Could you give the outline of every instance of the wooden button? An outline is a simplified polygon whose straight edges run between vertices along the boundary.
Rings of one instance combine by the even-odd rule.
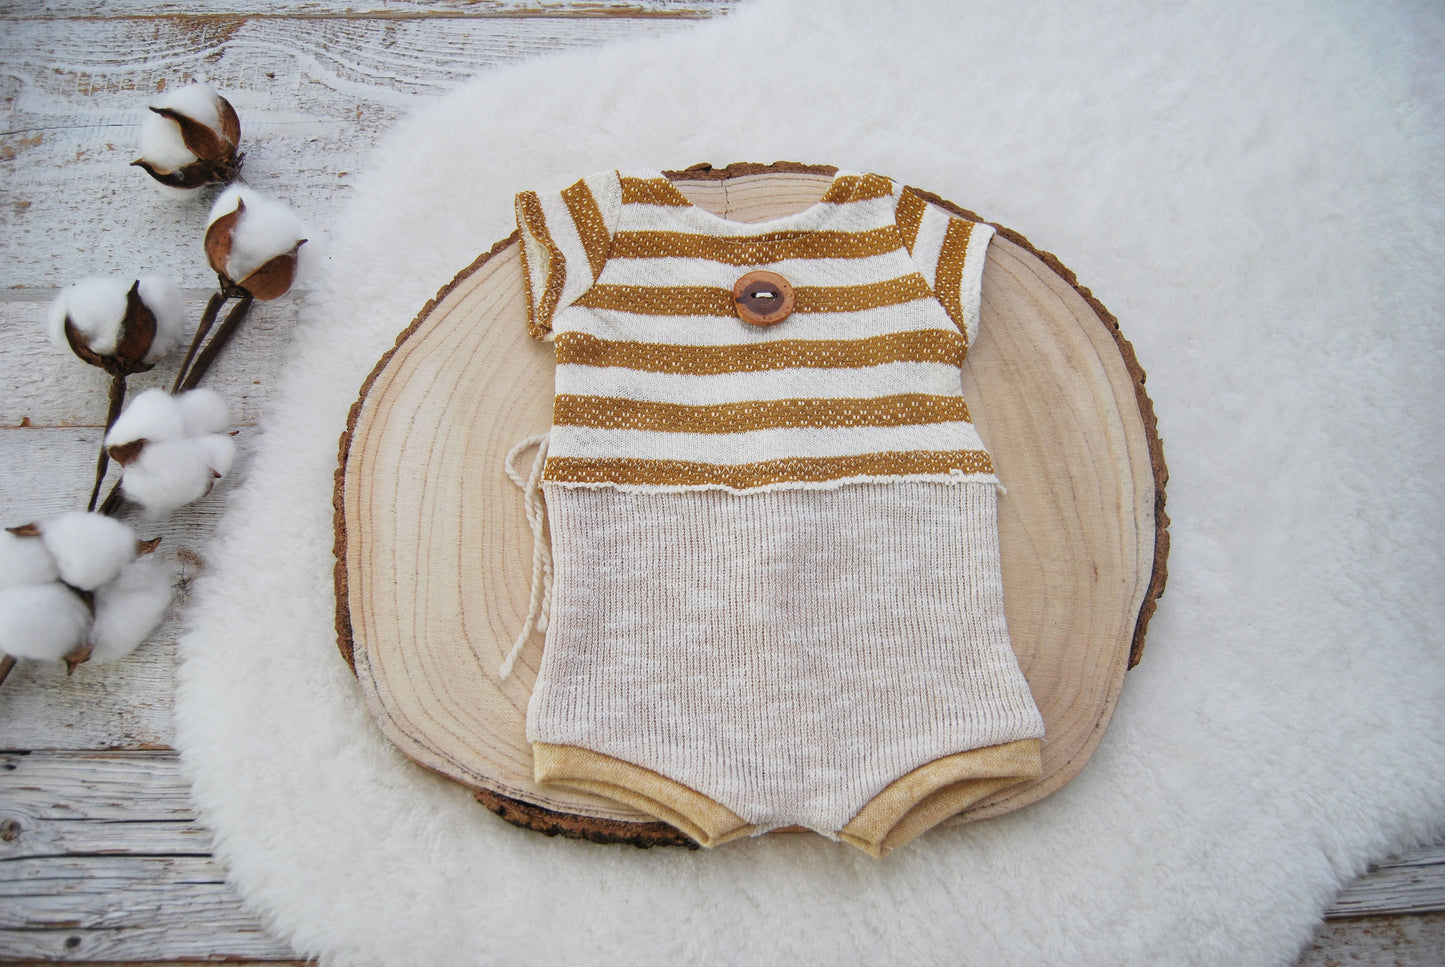
[[[794,299],[793,289],[789,282],[778,274],[765,271],[753,271],[742,276],[736,283],[733,290],[735,308],[739,317],[745,322],[759,326],[771,326],[781,322],[789,316],[793,309]]]

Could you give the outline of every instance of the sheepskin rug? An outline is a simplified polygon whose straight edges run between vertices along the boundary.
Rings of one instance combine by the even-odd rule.
[[[299,953],[342,964],[1291,964],[1340,885],[1391,853],[1445,832],[1445,570],[1441,550],[1445,260],[1441,61],[1445,13],[1432,4],[1212,3],[762,2],[669,36],[534,60],[484,75],[397,125],[374,154],[349,208],[331,228],[332,260],[312,294],[246,482],[233,497],[191,612],[177,702],[178,740],[198,805],[241,894]],[[435,290],[511,228],[511,197],[523,187],[554,188],[601,168],[778,159],[837,164],[919,184],[1014,229],[1061,257],[1119,318],[1147,370],[1168,458],[1173,541],[1168,590],[1102,745],[1080,777],[1050,799],[1001,819],[934,833],[881,863],[815,836],[768,837],[706,852],[597,846],[514,829],[383,741],[334,645],[331,498],[337,439],[364,376]]]

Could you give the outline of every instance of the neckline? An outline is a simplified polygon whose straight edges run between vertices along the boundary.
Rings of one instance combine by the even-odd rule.
[[[859,183],[860,174],[839,168],[834,173],[823,195],[815,202],[797,212],[758,222],[743,222],[716,214],[694,203],[661,170],[645,169],[638,174],[658,184],[659,192],[672,203],[668,206],[681,219],[692,222],[709,234],[720,234],[716,231],[722,228],[722,236],[743,238],[771,232],[816,230],[832,220],[839,212],[841,203],[852,201]]]

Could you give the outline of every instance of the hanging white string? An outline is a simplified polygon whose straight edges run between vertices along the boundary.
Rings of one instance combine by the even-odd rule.
[[[549,545],[545,536],[545,504],[542,498],[540,483],[548,447],[548,434],[544,433],[526,438],[512,447],[505,460],[505,468],[509,477],[523,492],[524,511],[533,536],[532,583],[527,615],[522,628],[500,667],[500,677],[504,680],[509,677],[517,658],[533,631],[546,631],[552,591],[552,565]],[[537,449],[529,475],[525,479],[516,467],[516,461],[525,451],[535,445]]]

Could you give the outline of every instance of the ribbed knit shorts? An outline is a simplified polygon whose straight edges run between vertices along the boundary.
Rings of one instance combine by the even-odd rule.
[[[1043,723],[1010,646],[1004,615],[993,483],[892,480],[810,489],[644,493],[545,485],[555,564],[552,610],[544,656],[527,715],[537,780],[607,796],[669,822],[706,846],[779,827],[802,826],[881,855],[999,789],[1039,776]]]

